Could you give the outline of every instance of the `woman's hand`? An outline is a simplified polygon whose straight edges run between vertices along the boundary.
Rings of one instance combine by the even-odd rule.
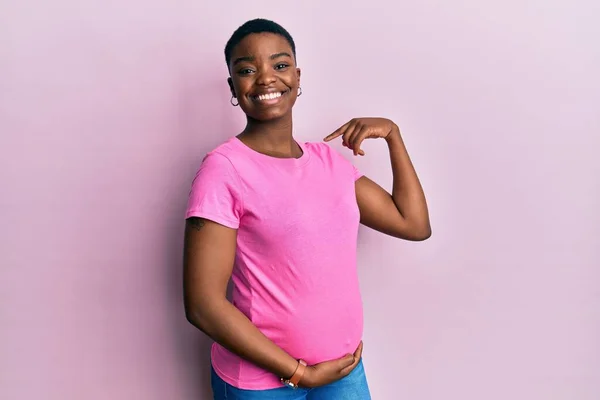
[[[305,372],[299,384],[302,387],[312,388],[326,385],[339,380],[351,373],[358,364],[362,356],[363,343],[361,341],[354,354],[350,354],[338,359],[324,362],[307,367]]]
[[[383,118],[354,118],[329,135],[324,138],[324,142],[328,142],[340,136],[342,136],[344,146],[352,150],[355,155],[365,155],[364,151],[359,147],[364,139],[377,138],[384,138],[388,140],[399,134],[399,128],[393,121]]]

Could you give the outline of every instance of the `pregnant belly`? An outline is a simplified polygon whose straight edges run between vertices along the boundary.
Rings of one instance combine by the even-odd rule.
[[[332,290],[325,296],[317,296],[321,298],[319,302],[310,301],[311,296],[298,297],[304,301],[294,301],[293,307],[273,306],[273,302],[261,304],[253,303],[255,307],[245,309],[237,305],[249,318],[262,333],[293,357],[304,360],[310,365],[339,358],[356,350],[363,334],[363,313],[361,296],[357,284],[336,293]],[[229,384],[245,389],[263,389],[281,387],[278,377],[243,359],[215,343],[212,352],[212,362],[217,373]]]
[[[303,359],[310,365],[341,357],[355,351],[362,337],[363,331],[363,312],[360,294],[358,289],[342,296],[337,296],[317,302],[306,301],[295,307],[293,311],[253,316],[253,321],[258,328],[276,344],[296,359]]]

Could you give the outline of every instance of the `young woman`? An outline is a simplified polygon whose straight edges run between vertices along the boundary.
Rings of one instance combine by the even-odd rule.
[[[213,399],[302,399],[367,400],[370,396],[361,358],[362,350],[363,313],[356,268],[357,235],[359,223],[391,236],[416,241],[428,239],[431,232],[425,197],[396,123],[384,118],[354,118],[324,138],[324,142],[338,139],[356,155],[365,155],[360,146],[363,140],[377,138],[388,143],[394,182],[392,195],[364,176],[349,162],[325,143],[301,143],[293,138],[292,109],[301,92],[294,40],[285,29],[272,21],[258,19],[247,22],[235,31],[225,47],[233,105],[240,107],[247,117],[246,129],[209,153],[204,159],[192,184],[186,216],[184,275],[185,307],[188,320],[215,341],[211,351]],[[232,303],[225,297],[230,278],[233,283]]]

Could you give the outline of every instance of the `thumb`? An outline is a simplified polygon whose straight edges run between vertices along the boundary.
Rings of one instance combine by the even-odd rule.
[[[347,355],[341,358],[339,362],[339,370],[342,370],[350,366],[354,363],[355,359],[354,355],[350,354],[347,354]]]

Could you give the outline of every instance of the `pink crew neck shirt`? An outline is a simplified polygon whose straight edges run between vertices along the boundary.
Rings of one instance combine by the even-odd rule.
[[[276,158],[256,152],[234,136],[206,155],[192,183],[186,217],[201,217],[237,230],[237,247],[232,279],[233,285],[232,302],[262,333],[296,359],[303,359],[310,365],[353,353],[362,338],[363,328],[363,310],[356,267],[357,237],[360,217],[355,192],[355,181],[362,175],[351,163],[325,143],[298,143],[303,152],[300,158]],[[214,370],[225,382],[242,389],[262,390],[281,387],[280,378],[214,343],[211,350],[211,359]]]

